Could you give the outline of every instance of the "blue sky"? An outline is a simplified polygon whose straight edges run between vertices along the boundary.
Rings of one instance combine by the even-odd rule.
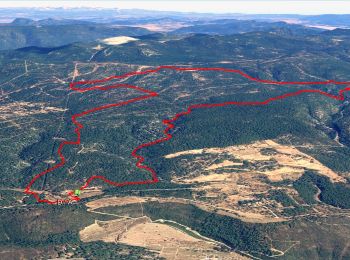
[[[276,13],[283,14],[323,14],[327,13],[334,14],[350,14],[350,1],[334,1],[330,0],[326,1],[310,0],[306,1],[300,0],[272,0],[268,1],[260,0],[213,0],[211,1],[207,0],[203,1],[197,0],[179,0],[175,1],[159,0],[126,0],[122,1],[116,0],[112,1],[100,0],[91,1],[91,0],[78,1],[70,0],[62,0],[58,1],[54,0],[14,0],[10,1],[0,1],[0,7],[63,7],[67,8],[74,7],[114,8],[127,9],[131,9],[135,8],[153,10],[173,11],[194,12],[236,13],[257,13],[272,14]]]

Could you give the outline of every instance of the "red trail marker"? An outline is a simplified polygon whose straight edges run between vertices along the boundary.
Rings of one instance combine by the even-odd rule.
[[[307,86],[314,85],[327,85],[331,84],[347,86],[340,90],[337,96],[317,89],[304,89],[269,98],[263,101],[247,101],[241,102],[237,101],[208,104],[198,104],[190,105],[184,112],[180,112],[170,119],[165,119],[161,122],[167,126],[163,132],[165,136],[150,142],[139,145],[131,152],[131,156],[137,159],[136,166],[141,169],[144,169],[150,173],[152,178],[144,181],[122,182],[114,182],[100,175],[91,176],[79,190],[81,191],[87,188],[94,179],[99,179],[111,185],[120,187],[130,185],[138,185],[155,183],[159,182],[155,170],[143,164],[146,159],[137,153],[140,149],[164,142],[172,138],[172,136],[169,132],[174,126],[175,121],[181,117],[189,114],[195,109],[219,107],[232,105],[239,106],[255,106],[266,105],[273,101],[280,100],[290,97],[297,96],[304,93],[316,93],[337,100],[341,101],[345,99],[344,94],[346,91],[350,91],[350,81],[338,81],[332,80],[307,82],[309,81],[299,81],[282,82],[255,78],[239,70],[224,68],[191,68],[171,66],[159,66],[158,68],[142,71],[135,71],[120,75],[108,77],[100,80],[80,81],[71,83],[69,87],[72,91],[81,92],[85,92],[95,90],[101,90],[106,91],[110,89],[121,88],[127,88],[137,90],[145,95],[127,100],[122,102],[97,107],[72,115],[71,120],[76,127],[74,131],[77,137],[76,141],[65,141],[61,142],[58,148],[57,153],[60,160],[57,164],[34,176],[34,177],[25,188],[24,193],[34,196],[37,202],[51,204],[61,204],[79,200],[74,191],[68,193],[70,199],[62,200],[55,200],[41,199],[39,193],[31,190],[32,185],[40,178],[46,174],[55,170],[65,165],[66,160],[62,153],[64,146],[69,145],[80,145],[81,141],[81,130],[84,126],[76,120],[79,118],[101,110],[110,108],[124,106],[131,103],[144,100],[158,96],[158,93],[136,86],[125,84],[118,84],[107,86],[100,86],[96,85],[91,87],[83,88],[78,88],[79,85],[103,83],[113,79],[121,79],[139,75],[143,75],[157,73],[162,70],[187,71],[220,71],[230,73],[234,73],[252,81],[265,84],[284,85],[303,85]]]

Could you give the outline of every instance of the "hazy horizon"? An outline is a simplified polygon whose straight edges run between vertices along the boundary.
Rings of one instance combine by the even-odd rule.
[[[167,11],[199,13],[235,14],[292,14],[309,15],[332,14],[350,14],[350,1],[320,1],[316,0],[302,1],[298,0],[290,1],[276,1],[272,0],[266,1],[261,0],[247,1],[235,0],[227,1],[223,0],[215,1],[198,1],[194,0],[186,1],[182,0],[174,1],[155,1],[141,0],[135,1],[131,0],[127,1],[91,1],[87,0],[83,1],[68,1],[64,0],[58,1],[44,1],[40,0],[32,1],[22,1],[0,1],[0,8],[64,8],[68,9],[79,8],[123,9],[130,9],[162,11]]]

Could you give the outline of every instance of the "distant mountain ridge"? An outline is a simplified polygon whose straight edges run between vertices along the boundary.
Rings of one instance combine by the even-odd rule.
[[[287,37],[298,36],[306,36],[326,34],[335,36],[342,35],[349,35],[349,30],[343,29],[338,29],[329,31],[317,28],[312,28],[298,24],[290,24],[286,22],[278,22],[255,20],[222,19],[214,20],[196,20],[188,21],[180,28],[174,28],[172,31],[164,33],[155,33],[149,25],[152,21],[156,22],[160,25],[165,21],[180,21],[172,18],[163,19],[161,18],[149,18],[142,20],[144,21],[131,19],[129,25],[126,21],[122,26],[115,19],[107,23],[97,23],[89,21],[51,18],[36,20],[25,18],[16,18],[10,23],[0,24],[0,50],[23,48],[33,46],[39,47],[53,48],[78,42],[86,43],[106,38],[121,36],[140,37],[143,39],[159,39],[165,36],[170,38],[193,34],[222,35],[230,35],[254,32],[269,32],[273,34]]]
[[[50,18],[39,20],[35,20],[27,18],[16,18],[8,25],[19,26],[42,26],[57,25],[61,25],[80,24],[96,24],[93,22],[80,20],[68,19],[58,19]]]
[[[350,27],[350,14],[333,14],[311,15],[287,14],[254,14],[232,13],[226,13],[222,14],[212,13],[178,12],[161,11],[136,9],[116,9],[100,8],[97,13],[95,8],[44,8],[0,8],[0,20],[7,20],[16,17],[23,17],[38,20],[45,18],[55,17],[57,19],[74,19],[84,21],[89,21],[98,23],[102,22],[106,23],[113,22],[121,24],[131,24],[130,22],[136,24],[140,21],[156,22],[157,20],[166,19],[186,21],[192,21],[197,20],[202,21],[209,21],[221,19],[236,19],[245,20],[268,21],[272,22],[289,20],[308,25],[321,25],[337,27],[341,28]]]
[[[151,32],[146,29],[137,27],[115,26],[104,24],[97,24],[89,22],[70,20],[65,20],[47,19],[36,21],[24,18],[18,18],[11,23],[0,26],[0,50],[14,49],[32,46],[43,47],[56,47],[76,42],[87,42],[110,37],[123,36],[136,36],[148,34]]]
[[[174,31],[171,33],[181,33],[179,34],[188,33],[196,33],[215,34],[226,35],[239,33],[243,33],[257,31],[266,31],[275,30],[286,29],[294,33],[309,34],[313,32],[319,32],[323,30],[314,28],[310,28],[300,25],[296,25],[288,24],[284,22],[266,22],[251,20],[220,19],[222,20],[216,20],[206,24],[200,24],[181,28]]]

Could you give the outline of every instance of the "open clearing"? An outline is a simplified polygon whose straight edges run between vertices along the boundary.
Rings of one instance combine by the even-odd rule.
[[[301,177],[306,170],[316,171],[320,174],[329,177],[332,182],[345,182],[344,178],[322,164],[314,158],[300,151],[293,146],[279,144],[271,139],[244,145],[231,146],[222,148],[208,148],[184,151],[166,155],[166,159],[176,159],[183,169],[192,169],[180,176],[174,175],[172,181],[176,183],[197,185],[192,191],[196,206],[203,208],[204,203],[207,209],[213,207],[221,214],[237,217],[244,221],[266,223],[287,220],[282,216],[283,206],[274,200],[266,198],[270,192],[279,188],[273,185],[274,182],[283,181],[294,181]],[[292,186],[285,186],[283,191],[293,198],[298,195]]]
[[[179,152],[167,155],[164,157],[169,159],[184,155],[213,154],[220,154],[224,153],[232,156],[232,159],[237,159],[241,162],[234,162],[226,160],[220,164],[215,164],[208,166],[207,170],[211,170],[228,166],[238,166],[243,165],[243,161],[256,162],[271,161],[275,161],[277,166],[273,169],[263,170],[259,169],[253,172],[260,174],[264,174],[272,181],[280,181],[284,179],[297,179],[306,169],[318,171],[319,173],[328,177],[335,182],[345,182],[344,178],[322,164],[314,158],[300,151],[294,147],[279,144],[272,140],[263,140],[251,144],[235,146],[231,146],[223,148],[209,148],[192,150]],[[199,181],[205,181],[205,177],[201,176],[200,179],[188,179],[188,182]]]
[[[121,206],[125,205],[138,203],[147,201],[147,198],[145,197],[137,197],[131,196],[129,197],[108,197],[91,201],[85,204],[90,210],[94,210],[100,208],[110,206]]]
[[[80,237],[83,242],[88,242],[101,240],[105,242],[112,242],[121,243],[133,246],[139,246],[158,252],[160,256],[166,259],[204,259],[208,258],[213,259],[248,259],[234,252],[222,252],[215,249],[218,246],[214,243],[195,238],[173,227],[159,223],[154,223],[147,217],[142,217],[135,219],[120,219],[108,221],[97,221],[93,224],[84,228],[80,233]]]
[[[102,42],[108,45],[119,45],[134,41],[137,41],[138,39],[126,36],[117,36],[119,37],[114,37],[103,39]]]

